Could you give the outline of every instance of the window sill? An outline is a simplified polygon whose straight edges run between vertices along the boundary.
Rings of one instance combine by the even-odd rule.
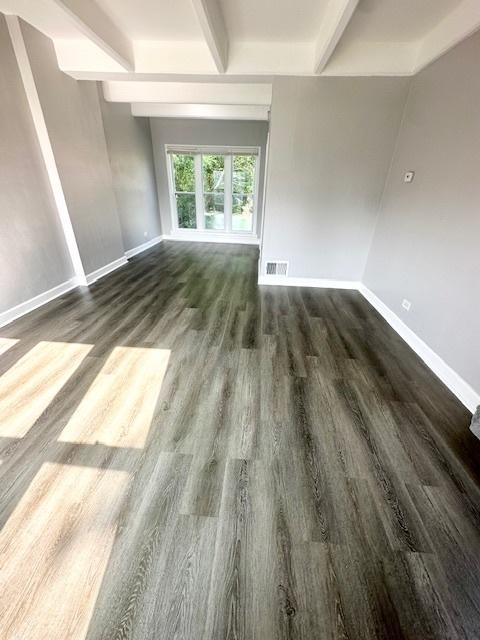
[[[259,238],[253,233],[229,232],[202,230],[174,230],[170,235],[164,236],[164,240],[177,240],[197,242],[205,242],[226,243],[259,245],[260,243]]]

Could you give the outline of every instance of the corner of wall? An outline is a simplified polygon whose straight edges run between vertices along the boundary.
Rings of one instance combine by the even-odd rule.
[[[365,284],[365,278],[371,253],[374,243],[378,225],[380,220],[387,190],[390,181],[395,158],[397,154],[399,142],[404,125],[406,115],[411,92],[414,81],[414,77],[410,77],[408,83],[408,88],[405,93],[405,97],[400,117],[390,160],[386,173],[376,212],[376,218],[372,231],[369,244],[365,256],[365,260],[360,280],[362,284]]]

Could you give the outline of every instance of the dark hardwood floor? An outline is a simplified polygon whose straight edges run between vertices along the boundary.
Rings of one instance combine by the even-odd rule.
[[[5,640],[179,640],[480,639],[480,444],[468,430],[469,414],[357,292],[256,286],[258,250],[249,246],[163,243],[87,289],[74,291],[0,330],[0,595],[0,639]]]

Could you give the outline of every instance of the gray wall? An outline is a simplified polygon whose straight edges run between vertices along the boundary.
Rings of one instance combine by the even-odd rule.
[[[264,176],[268,123],[256,121],[232,121],[192,119],[151,118],[152,135],[162,227],[165,234],[171,234],[171,218],[169,192],[165,152],[165,144],[236,146],[261,146],[261,159],[259,183],[257,226],[257,233],[261,228]]]
[[[101,114],[97,85],[93,82],[77,82],[59,70],[52,41],[26,23],[22,22],[22,31],[61,181],[85,271],[89,273],[123,256],[124,250]]]
[[[63,232],[57,215],[22,82],[3,14],[0,15],[0,312],[15,306],[73,277],[73,269],[64,244]]]
[[[376,78],[274,78],[265,217],[262,259],[287,259],[290,263],[290,276],[349,280],[360,280],[363,273],[381,196],[408,88],[408,79]]]
[[[480,58],[480,33],[466,41],[421,73],[414,79],[396,149],[364,278],[364,283],[479,393],[480,391],[480,127],[480,76],[478,67]],[[404,171],[416,170],[416,176],[413,184],[403,184]],[[406,313],[400,305],[404,297],[413,303],[410,312]]]
[[[160,218],[155,175],[152,144],[149,119],[132,117],[129,104],[105,102],[102,87],[99,82],[98,89],[106,140],[123,239],[124,250],[132,249],[161,234]]]

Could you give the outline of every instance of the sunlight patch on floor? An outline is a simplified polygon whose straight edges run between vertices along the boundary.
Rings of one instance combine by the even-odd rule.
[[[27,433],[82,362],[92,347],[88,344],[83,344],[41,341],[36,345],[0,377],[0,436],[9,437],[23,437]]]
[[[4,353],[14,345],[19,341],[16,339],[4,338],[0,337],[0,356]]]
[[[79,406],[58,439],[63,442],[73,442],[81,444],[100,444],[108,446],[138,448],[144,448],[149,431],[155,407],[169,361],[170,350],[118,346],[114,349],[82,400]]]
[[[71,637],[80,640],[85,638],[115,537],[120,509],[128,488],[129,472],[46,463],[38,473],[6,524],[0,535],[0,637],[4,640],[36,640],[43,638],[50,640],[64,640]]]
[[[61,441],[73,445],[67,463],[45,462],[16,506],[0,534],[0,639],[11,640],[19,638],[23,640],[85,638],[115,539],[121,511],[138,457],[132,454],[132,449],[140,450],[146,443],[158,397],[169,361],[170,350],[145,348],[115,347],[63,431]],[[0,379],[2,401],[8,410],[7,431],[19,437],[47,405],[49,401],[90,349],[90,345],[67,345],[60,343],[40,343]],[[102,444],[88,450],[75,444]],[[15,420],[15,411],[19,412],[21,419]]]

